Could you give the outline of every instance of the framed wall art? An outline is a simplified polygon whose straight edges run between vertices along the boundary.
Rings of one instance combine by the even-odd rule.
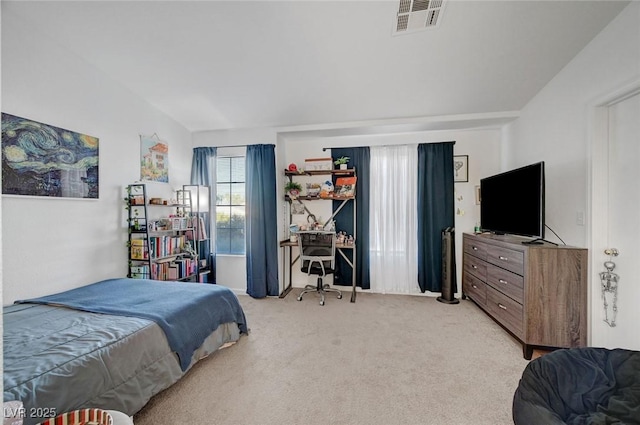
[[[160,140],[156,134],[149,136],[140,135],[141,147],[141,181],[147,181],[168,183],[169,179],[168,172],[169,168],[168,149],[168,144]]]
[[[99,138],[60,128],[28,119],[8,114],[2,112],[2,195],[36,196],[54,198],[66,198],[99,199]]]
[[[454,158],[454,182],[468,182],[468,155],[456,155],[452,158]]]

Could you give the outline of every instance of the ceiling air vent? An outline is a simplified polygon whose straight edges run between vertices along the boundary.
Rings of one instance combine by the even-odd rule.
[[[439,24],[442,16],[442,10],[444,6],[445,0],[400,0],[393,33],[396,34],[402,34],[435,27]]]

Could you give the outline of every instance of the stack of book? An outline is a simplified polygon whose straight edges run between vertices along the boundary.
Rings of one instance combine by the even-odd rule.
[[[177,258],[171,261],[158,262],[151,264],[151,278],[158,280],[177,280],[189,277],[196,274],[197,261],[190,258]]]
[[[186,238],[184,234],[179,236],[159,236],[149,237],[149,251],[151,252],[152,258],[160,258],[172,255],[179,254],[185,243]]]

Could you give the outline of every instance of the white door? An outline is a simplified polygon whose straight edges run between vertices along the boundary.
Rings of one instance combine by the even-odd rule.
[[[593,202],[605,203],[600,213],[593,216],[594,235],[592,249],[592,284],[591,303],[592,345],[610,348],[623,348],[640,350],[640,232],[640,95],[637,89],[605,105],[602,112],[606,112],[606,130],[602,132],[603,139],[600,153],[607,155],[603,158],[594,157],[594,170],[602,170],[599,174],[595,172],[594,177],[600,176],[603,181],[593,183],[594,192]],[[609,276],[599,274],[607,271],[604,264],[608,260],[616,265],[611,271],[617,282],[611,279],[609,288],[617,287],[617,298],[614,290],[602,292],[604,278]],[[605,300],[608,306],[605,310]]]

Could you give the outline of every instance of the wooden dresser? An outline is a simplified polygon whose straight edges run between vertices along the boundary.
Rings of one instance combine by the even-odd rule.
[[[531,359],[534,347],[570,348],[586,346],[587,340],[587,249],[554,245],[546,242],[541,245],[525,245],[521,243],[528,239],[507,235],[482,234],[478,235],[464,233],[463,238],[463,256],[462,299],[469,297],[490,316],[523,343],[523,354],[526,359]]]

